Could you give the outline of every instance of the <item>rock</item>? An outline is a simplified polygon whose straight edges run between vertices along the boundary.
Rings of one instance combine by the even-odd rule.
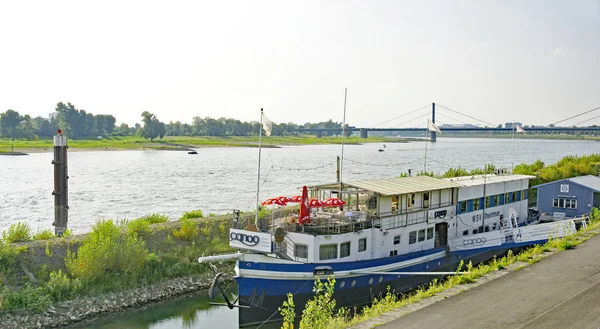
[[[69,319],[72,321],[78,321],[79,319],[79,318],[73,315],[69,316]]]
[[[36,324],[37,329],[38,328],[42,328],[42,324],[38,321]]]

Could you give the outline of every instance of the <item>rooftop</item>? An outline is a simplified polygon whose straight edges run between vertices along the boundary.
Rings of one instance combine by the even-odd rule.
[[[512,181],[523,180],[527,180],[535,178],[535,176],[526,175],[506,174],[502,175],[490,174],[485,175],[463,176],[460,177],[448,178],[443,179],[445,180],[458,183],[461,186],[475,186],[494,183],[508,182]]]
[[[415,176],[411,177],[395,178],[375,180],[366,180],[343,183],[344,187],[351,187],[377,193],[384,196],[387,196],[436,190],[451,188],[458,188],[459,184],[451,181],[425,176]],[[337,183],[314,186],[309,187],[311,188],[328,189],[338,189],[340,184]]]
[[[536,188],[557,182],[562,181],[570,181],[583,186],[587,187],[596,191],[596,192],[600,192],[600,177],[595,176],[591,175],[587,175],[585,176],[581,176],[569,178],[567,179],[559,180],[535,186],[532,187]]]

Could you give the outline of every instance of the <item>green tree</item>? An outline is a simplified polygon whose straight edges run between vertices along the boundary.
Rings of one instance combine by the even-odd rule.
[[[16,111],[10,109],[5,112],[0,114],[0,122],[3,134],[11,137],[14,142],[16,131],[17,133],[17,128],[22,119],[19,113]]]
[[[162,139],[165,134],[165,124],[159,121],[157,117],[153,114],[145,110],[142,114],[143,127],[138,131],[142,137],[150,139],[152,141],[153,139],[158,137]]]

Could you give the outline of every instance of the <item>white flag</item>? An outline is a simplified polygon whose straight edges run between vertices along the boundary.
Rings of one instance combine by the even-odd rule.
[[[273,126],[273,122],[271,121],[263,114],[263,127],[265,131],[265,135],[268,136],[270,136],[272,131]]]
[[[439,128],[432,122],[429,119],[428,121],[428,130],[431,131],[436,132],[440,134],[441,134],[441,132]]]
[[[525,133],[525,128],[524,130],[521,126],[517,125],[516,126],[516,132],[519,133]]]

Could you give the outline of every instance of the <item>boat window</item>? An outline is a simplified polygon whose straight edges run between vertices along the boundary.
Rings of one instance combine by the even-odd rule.
[[[392,212],[398,212],[398,197],[399,196],[396,195],[392,196]]]
[[[515,194],[515,201],[521,201],[521,197],[522,191],[518,191],[514,192]]]
[[[564,208],[565,199],[559,199],[559,206],[560,208]]]
[[[428,208],[429,206],[429,192],[424,192],[423,195],[423,208]]]
[[[504,199],[505,195],[504,194],[500,194],[502,195],[499,195],[500,199],[500,201],[499,205],[501,205],[505,204],[505,197]]]
[[[407,208],[412,208],[414,206],[415,200],[415,194],[413,193],[411,194],[409,194],[407,200]]]
[[[473,200],[473,209],[474,211],[479,210],[481,205],[480,203],[480,199],[478,198],[474,199]]]
[[[528,190],[524,190],[525,196],[524,200],[525,199],[529,198],[528,197]]]
[[[337,244],[330,244],[328,245],[321,245],[320,248],[319,259],[321,260],[325,260],[336,259],[337,257]]]
[[[433,239],[434,235],[434,231],[433,227],[427,229],[427,240]]]
[[[306,245],[300,244],[296,244],[294,250],[294,256],[300,258],[308,258],[308,246]]]
[[[391,250],[389,256],[396,256],[397,254],[397,250]]]
[[[485,232],[489,232],[490,230],[489,225],[486,225],[484,229]]]
[[[467,202],[465,201],[461,201],[460,203],[459,201],[460,207],[460,213],[464,213],[467,212]]]
[[[366,250],[367,248],[367,238],[361,238],[363,239],[359,239],[358,244],[358,251],[361,252]]]
[[[577,207],[577,200],[571,200],[571,208],[576,209]]]
[[[342,258],[350,256],[350,250],[351,244],[350,242],[347,242],[340,244],[340,258]]]
[[[509,199],[509,193],[505,193],[504,196],[505,204],[507,204],[511,202]]]
[[[553,207],[557,207],[559,206],[559,202],[558,199],[553,199]]]
[[[500,195],[494,195],[493,197],[494,201],[493,199],[493,205],[496,206],[500,205]]]
[[[463,236],[466,236],[470,233],[468,232],[470,231],[466,230],[464,231],[463,232]]]
[[[418,233],[418,241],[421,242],[425,240],[425,230],[423,229],[424,230],[419,230]]]
[[[569,199],[565,199],[565,208],[571,208],[571,200]]]
[[[417,231],[413,231],[409,233],[409,244],[413,244],[416,243],[417,237]]]
[[[395,235],[397,236],[394,236],[393,244],[395,245],[400,244],[401,236],[399,235]]]
[[[525,200],[527,199],[526,194],[526,190],[522,190],[521,193],[521,200]]]
[[[472,234],[477,234],[478,233],[478,229],[473,229]]]
[[[496,223],[493,223],[492,226],[492,230],[496,230]]]

